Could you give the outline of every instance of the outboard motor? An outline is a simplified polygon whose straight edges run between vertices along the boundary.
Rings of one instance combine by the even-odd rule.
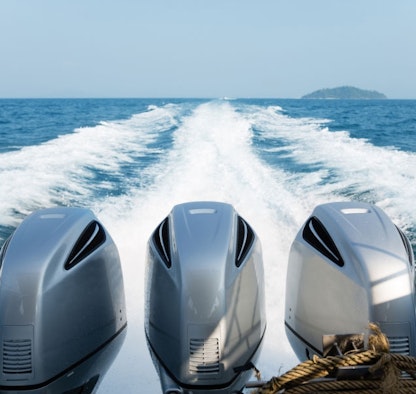
[[[126,316],[123,281],[118,251],[109,234],[89,210],[77,208],[52,208],[38,211],[27,217],[2,246],[0,258],[0,393],[74,394],[95,392],[102,378],[120,349],[126,333]]]
[[[167,218],[161,222],[149,239],[146,272],[146,291],[145,330],[149,348],[161,381],[163,393],[230,393],[239,392],[251,376],[253,364],[257,358],[266,327],[265,317],[264,278],[261,248],[258,238],[246,221],[239,216],[231,205],[217,202],[191,202],[175,206]]]
[[[287,273],[285,323],[287,336],[300,361],[309,358],[314,354],[321,356],[340,354],[355,348],[367,348],[369,322],[377,323],[389,339],[391,352],[416,356],[416,322],[414,298],[414,260],[412,248],[408,240],[401,230],[395,226],[385,213],[377,206],[358,202],[326,203],[317,207],[296,236],[291,248]]]

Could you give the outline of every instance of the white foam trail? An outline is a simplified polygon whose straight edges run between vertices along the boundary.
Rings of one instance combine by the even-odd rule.
[[[56,205],[77,205],[90,204],[94,200],[98,190],[111,194],[113,185],[104,178],[97,180],[95,175],[100,172],[109,176],[124,177],[120,166],[130,164],[150,154],[152,150],[147,146],[155,141],[159,133],[177,125],[174,117],[176,109],[173,105],[164,108],[156,109],[134,116],[129,120],[117,122],[102,122],[97,126],[77,129],[74,133],[68,134],[40,145],[26,147],[18,151],[0,154],[0,215],[2,219],[2,225],[16,226],[23,216],[38,208]],[[126,184],[130,180],[125,178]]]
[[[308,196],[314,195],[313,201],[355,198],[359,198],[378,205],[384,209],[399,225],[406,228],[414,226],[416,219],[416,212],[413,208],[416,195],[416,191],[413,186],[416,182],[416,154],[393,149],[374,146],[365,139],[351,138],[348,132],[344,131],[331,132],[327,126],[328,120],[324,120],[305,118],[295,119],[282,114],[279,108],[270,107],[266,109],[258,108],[251,116],[251,120],[261,132],[262,137],[271,141],[275,140],[284,141],[284,148],[280,147],[276,148],[276,152],[284,150],[288,157],[307,168],[316,167],[316,171],[294,175],[294,181],[290,190],[297,195],[308,194]]]
[[[159,392],[159,382],[146,348],[143,326],[143,284],[145,247],[151,232],[176,203],[195,200],[217,200],[231,203],[254,228],[261,239],[266,276],[267,330],[265,341],[258,365],[265,379],[291,368],[297,361],[286,340],[283,322],[286,267],[290,245],[301,225],[316,205],[324,202],[349,198],[339,194],[339,190],[352,186],[357,193],[361,187],[375,188],[375,197],[386,195],[395,190],[388,181],[397,182],[402,189],[407,185],[403,168],[389,167],[393,161],[405,167],[409,160],[414,167],[414,155],[374,147],[363,140],[351,139],[346,132],[331,133],[322,125],[326,120],[293,119],[283,115],[274,108],[266,111],[256,108],[239,114],[229,102],[212,102],[198,107],[174,133],[174,147],[160,164],[152,168],[154,183],[146,190],[139,190],[116,209],[103,207],[102,214],[111,225],[122,254],[128,300],[129,330],[125,346],[103,383],[100,393],[109,393],[121,389],[125,392],[139,391],[148,393]],[[320,164],[321,170],[307,174],[289,173],[268,165],[261,161],[252,144],[253,125],[260,129],[263,138],[277,138],[286,140],[286,148],[294,161],[308,166]],[[403,213],[416,192],[412,191],[401,200],[398,195],[399,211]],[[326,182],[327,172],[336,172],[332,184]],[[414,180],[414,170],[407,177]],[[374,160],[376,169],[370,169]],[[387,176],[383,181],[380,174]],[[383,204],[383,198],[378,203]]]

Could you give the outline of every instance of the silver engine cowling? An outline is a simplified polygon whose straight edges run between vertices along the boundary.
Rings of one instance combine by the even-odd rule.
[[[127,323],[122,272],[117,249],[112,239],[90,210],[78,208],[53,208],[37,211],[26,218],[2,246],[0,258],[0,393],[32,393],[53,394],[94,393],[118,352],[124,339]]]
[[[251,375],[250,369],[258,354],[266,326],[263,282],[264,278],[261,248],[258,238],[246,221],[239,216],[231,205],[217,202],[191,202],[175,206],[170,213],[155,230],[149,240],[146,268],[146,278],[145,331],[150,351],[161,381],[163,393],[231,393],[241,390]]]
[[[341,202],[318,205],[297,235],[290,250],[286,288],[285,325],[288,338],[300,361],[309,358],[314,354],[321,356],[340,353],[344,353],[354,347],[365,347],[368,336],[368,326],[370,322],[377,323],[389,339],[391,352],[416,356],[416,322],[414,296],[414,260],[412,248],[404,233],[397,227],[381,209],[374,205],[357,202]]]

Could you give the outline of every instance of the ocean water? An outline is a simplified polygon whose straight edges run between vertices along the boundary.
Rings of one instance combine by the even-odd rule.
[[[286,266],[290,246],[298,230],[316,205],[331,201],[357,200],[378,204],[406,234],[416,248],[416,100],[344,101],[340,100],[180,99],[112,99],[4,100],[0,101],[0,245],[27,214],[37,209],[59,205],[90,207],[112,235],[119,249],[124,275],[129,326],[126,341],[118,357],[100,386],[99,393],[134,392],[159,393],[159,382],[146,347],[143,324],[144,259],[147,240],[155,227],[169,212],[174,204],[196,200],[213,200],[231,203],[256,231],[262,243],[264,264],[268,326],[262,353],[257,365],[265,379],[289,369],[298,363],[285,337],[283,321]]]

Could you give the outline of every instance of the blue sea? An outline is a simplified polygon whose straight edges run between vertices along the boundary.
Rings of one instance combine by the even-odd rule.
[[[132,392],[159,393],[158,379],[148,354],[143,331],[143,279],[146,242],[154,228],[169,212],[176,203],[197,200],[212,200],[228,202],[251,224],[261,239],[265,266],[268,327],[265,342],[258,366],[265,380],[290,368],[298,363],[286,340],[283,323],[286,266],[290,246],[298,230],[316,205],[331,201],[357,200],[378,204],[406,234],[416,248],[416,100],[364,100],[201,99],[1,99],[0,104],[0,245],[27,214],[40,208],[56,206],[78,206],[91,208],[109,231],[118,246],[124,273],[129,325],[126,341],[118,357],[100,387],[99,393]]]

